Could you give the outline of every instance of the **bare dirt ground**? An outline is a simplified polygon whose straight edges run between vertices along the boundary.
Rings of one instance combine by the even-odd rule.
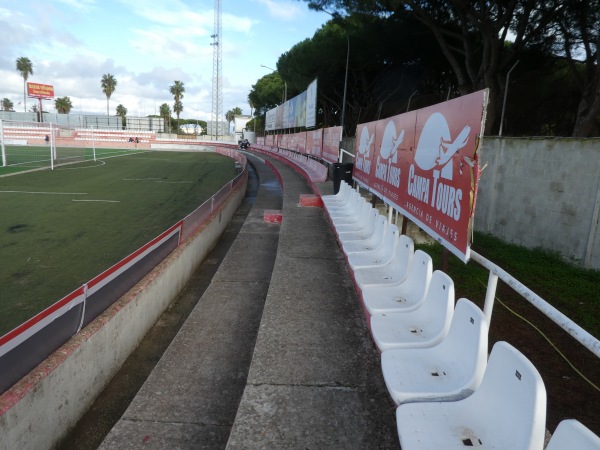
[[[600,386],[600,359],[594,355],[509,287],[499,282],[497,297],[510,308],[531,322],[545,334],[551,343],[532,327],[516,317],[496,301],[491,321],[490,334],[490,350],[493,342],[504,340],[517,348],[531,361],[540,373],[545,384],[547,395],[547,428],[552,434],[561,420],[569,418],[577,419],[600,436],[600,392],[585,381],[559,354],[553,345],[570,360],[572,364],[597,386]],[[569,318],[574,315],[568,311],[563,311]]]

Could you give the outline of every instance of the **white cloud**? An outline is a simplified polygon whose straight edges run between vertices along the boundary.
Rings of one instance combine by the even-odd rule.
[[[59,2],[71,7],[78,11],[85,12],[90,12],[95,4],[95,0],[58,0]]]
[[[304,8],[301,8],[299,4],[288,1],[266,0],[254,0],[258,3],[266,7],[270,15],[278,19],[287,21],[291,21],[295,20],[304,14]]]

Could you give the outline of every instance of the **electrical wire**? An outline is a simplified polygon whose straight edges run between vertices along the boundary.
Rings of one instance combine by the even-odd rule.
[[[558,348],[551,340],[551,339],[547,336],[535,325],[527,319],[513,310],[509,307],[496,296],[495,295],[495,299],[506,309],[511,313],[529,325],[541,335],[559,355],[580,377],[593,388],[599,392],[600,392],[600,388],[584,375]],[[485,287],[485,284],[479,280],[484,287]]]

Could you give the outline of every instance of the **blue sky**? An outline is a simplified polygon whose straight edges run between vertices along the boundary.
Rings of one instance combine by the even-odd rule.
[[[0,0],[0,98],[11,98],[17,111],[23,111],[23,79],[16,70],[16,58],[27,57],[32,61],[34,74],[27,81],[53,85],[56,97],[69,96],[73,104],[72,113],[106,113],[106,96],[101,92],[100,81],[103,74],[112,73],[119,83],[110,100],[110,113],[114,115],[117,104],[124,104],[130,116],[154,114],[163,102],[172,106],[173,100],[168,88],[176,79],[185,83],[185,89],[182,118],[210,119],[213,60],[212,36],[214,29],[214,0]],[[297,43],[309,37],[331,17],[326,14],[309,10],[305,2],[296,0],[222,0],[223,111],[239,106],[245,115],[250,113],[247,96],[252,84],[270,71],[261,65],[275,68],[278,57]],[[55,112],[53,101],[44,101],[44,111]],[[27,109],[36,101],[28,98]]]

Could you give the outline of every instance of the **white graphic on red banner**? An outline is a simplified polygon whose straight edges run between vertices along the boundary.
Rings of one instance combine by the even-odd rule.
[[[359,125],[357,129],[358,142],[353,176],[356,181],[402,212],[455,254],[465,261],[469,259],[470,231],[476,195],[478,172],[477,153],[483,128],[488,91],[484,90],[443,103],[378,121]]]
[[[361,184],[366,187],[368,187],[370,182],[370,174],[374,150],[375,130],[376,122],[370,122],[372,123],[359,125],[357,129],[357,133],[360,137],[357,142],[355,165],[353,173],[354,178]]]

